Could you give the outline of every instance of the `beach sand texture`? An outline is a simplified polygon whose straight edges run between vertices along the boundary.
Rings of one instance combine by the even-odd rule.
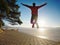
[[[60,42],[57,42],[45,39],[40,38],[33,36],[20,32],[19,32],[15,30],[16,31],[12,30],[7,30],[1,33],[0,34],[0,45],[60,45]]]

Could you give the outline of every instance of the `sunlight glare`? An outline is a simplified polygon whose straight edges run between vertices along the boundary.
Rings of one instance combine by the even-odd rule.
[[[47,39],[47,37],[43,36],[37,36],[41,38]]]
[[[42,19],[38,20],[38,23],[40,27],[45,27],[46,25],[46,21]]]
[[[41,32],[43,32],[47,29],[43,28],[39,28],[40,33]]]

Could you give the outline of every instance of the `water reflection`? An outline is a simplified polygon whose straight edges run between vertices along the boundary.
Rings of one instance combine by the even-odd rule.
[[[40,32],[45,32],[46,28],[45,28],[42,27],[38,29]]]
[[[36,36],[42,38],[47,39],[47,37],[43,36]]]
[[[37,37],[44,38],[44,39],[48,39],[56,41],[60,41],[60,28],[40,28],[38,29],[38,33]]]
[[[37,37],[43,38],[46,39],[48,37],[45,36],[46,30],[46,28],[42,27],[38,29],[39,33],[40,33]]]
[[[31,29],[33,28],[20,28],[20,32],[23,32],[33,36],[36,36],[42,38],[51,40],[56,41],[60,41],[60,28],[56,28],[44,27],[40,27],[39,29],[35,28]]]

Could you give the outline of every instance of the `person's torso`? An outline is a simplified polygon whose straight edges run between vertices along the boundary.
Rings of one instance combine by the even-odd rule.
[[[31,8],[31,13],[35,15],[38,15],[38,8],[36,7],[31,7],[30,10]]]

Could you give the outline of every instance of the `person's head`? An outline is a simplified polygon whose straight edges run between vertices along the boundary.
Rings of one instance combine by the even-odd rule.
[[[34,4],[33,2],[33,6],[36,6],[35,2]]]

